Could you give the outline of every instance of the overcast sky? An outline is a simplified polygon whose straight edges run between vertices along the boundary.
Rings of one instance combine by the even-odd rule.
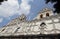
[[[47,8],[45,7],[49,8],[53,8],[53,4],[49,3],[50,4],[45,4],[45,0],[7,0],[9,1],[5,1],[1,4],[3,5],[0,5],[0,27],[1,27],[7,24],[8,22],[22,14],[25,14],[26,15],[28,20],[32,20],[38,13],[38,12],[44,8]]]

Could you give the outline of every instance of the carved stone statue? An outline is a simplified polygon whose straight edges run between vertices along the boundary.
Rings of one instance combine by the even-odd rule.
[[[20,19],[20,21],[26,20],[26,16],[23,14],[19,17]]]

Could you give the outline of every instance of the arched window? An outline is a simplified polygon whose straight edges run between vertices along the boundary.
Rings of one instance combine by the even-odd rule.
[[[44,25],[47,25],[43,22],[39,25],[42,27],[44,27]]]
[[[43,14],[42,15],[41,13],[40,18],[43,18]]]
[[[2,32],[6,29],[4,29],[0,32]]]
[[[44,29],[46,28],[45,24],[46,25],[43,21],[40,25],[41,29],[40,27],[40,34],[44,34]]]
[[[49,16],[49,13],[46,13],[46,16]]]
[[[19,27],[15,30],[15,34],[18,30],[19,28],[20,30],[20,27]]]

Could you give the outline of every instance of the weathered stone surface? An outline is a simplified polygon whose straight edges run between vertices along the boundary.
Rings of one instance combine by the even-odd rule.
[[[53,11],[46,8],[45,10],[44,8],[43,12],[40,12],[33,20],[29,21],[26,20],[26,16],[23,14],[19,17],[15,19],[14,19],[5,26],[4,27],[0,29],[0,36],[11,36],[12,34],[12,36],[25,35],[33,35],[46,34],[60,34],[60,14],[58,15],[59,14],[55,15],[54,16]],[[44,15],[43,16],[43,18],[40,18],[40,14]],[[46,15],[46,13],[49,13],[49,15]]]

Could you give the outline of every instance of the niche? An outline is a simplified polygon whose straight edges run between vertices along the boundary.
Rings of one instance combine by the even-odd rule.
[[[49,16],[49,13],[46,13],[46,16]]]
[[[42,15],[41,13],[40,18],[43,18],[43,14]]]

